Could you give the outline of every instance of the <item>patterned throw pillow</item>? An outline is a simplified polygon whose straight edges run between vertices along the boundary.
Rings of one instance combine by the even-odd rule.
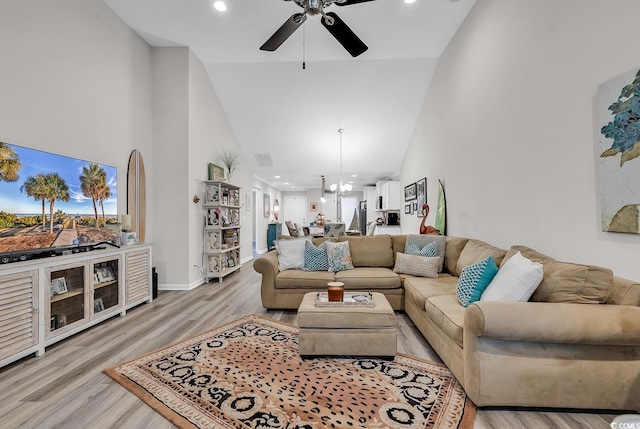
[[[304,265],[303,270],[308,271],[328,271],[329,267],[328,264],[327,247],[326,242],[321,243],[318,247],[314,246],[311,242],[307,241],[305,242],[304,261]]]
[[[542,264],[526,259],[519,250],[515,255],[508,259],[502,266],[481,297],[481,301],[497,301],[524,302],[528,301],[531,296],[541,282],[544,274]]]
[[[446,250],[446,243],[447,237],[443,236],[424,234],[416,235],[418,234],[409,234],[406,239],[404,253],[409,253],[408,246],[415,244],[421,249],[430,244],[435,242],[437,247],[437,255],[433,255],[440,257],[440,261],[438,269],[439,274],[443,270]]]
[[[406,245],[405,253],[411,255],[421,256],[426,257],[433,257],[437,256],[438,252],[437,242],[432,242],[422,247],[418,244],[414,242],[408,241],[407,240]]]
[[[354,268],[350,252],[349,242],[347,241],[337,243],[328,241],[326,243],[328,262],[328,271],[337,272],[352,269]]]
[[[498,272],[498,268],[494,260],[490,255],[488,258],[471,265],[464,267],[458,281],[457,290],[457,296],[460,303],[465,307],[474,302],[479,301],[483,293]]]
[[[396,262],[393,271],[400,274],[407,274],[422,277],[438,278],[439,257],[427,257],[407,254],[399,252],[396,255]]]

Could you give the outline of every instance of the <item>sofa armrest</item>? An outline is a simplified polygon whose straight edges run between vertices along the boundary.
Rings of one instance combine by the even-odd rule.
[[[276,277],[279,272],[278,263],[278,254],[277,250],[272,250],[260,256],[254,260],[253,264],[254,270],[261,274],[262,274],[261,289],[261,294],[262,304],[264,308],[275,308],[276,302],[276,298],[275,283]]]
[[[564,344],[611,345],[623,346],[640,345],[640,307],[616,305],[581,304],[534,302],[500,302],[481,301],[471,304],[465,311],[464,330],[476,336],[499,340]]]

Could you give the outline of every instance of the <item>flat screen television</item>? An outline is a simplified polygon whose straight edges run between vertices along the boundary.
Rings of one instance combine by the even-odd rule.
[[[119,229],[117,215],[117,168],[103,164],[64,156],[7,143],[0,142],[0,262],[5,263],[45,256],[88,250],[100,243],[119,244]]]

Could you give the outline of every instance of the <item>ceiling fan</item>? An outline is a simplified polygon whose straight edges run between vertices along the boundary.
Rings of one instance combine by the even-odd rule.
[[[324,12],[325,8],[335,3],[338,6],[343,6],[366,2],[375,0],[284,0],[294,2],[299,6],[304,9],[304,13],[297,13],[291,16],[260,48],[260,50],[269,51],[274,51],[298,29],[306,20],[308,15],[322,15],[321,23],[354,58],[365,52],[368,48],[342,20],[333,12]]]

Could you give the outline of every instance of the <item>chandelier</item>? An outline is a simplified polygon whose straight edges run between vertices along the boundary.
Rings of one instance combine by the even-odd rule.
[[[330,187],[331,191],[339,195],[344,195],[349,193],[352,189],[352,185],[348,183],[343,183],[343,141],[342,137],[344,130],[342,129],[338,129],[340,136],[340,179],[339,184],[332,184]]]

